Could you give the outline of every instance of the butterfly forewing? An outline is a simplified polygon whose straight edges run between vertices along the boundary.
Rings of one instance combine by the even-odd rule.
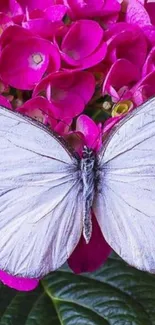
[[[100,181],[94,203],[94,210],[103,234],[106,240],[119,255],[130,264],[140,269],[155,273],[155,99],[151,99],[140,107],[132,112],[119,123],[111,134],[103,147],[99,157]]]
[[[72,252],[77,244],[81,235],[82,228],[81,187],[78,162],[70,150],[60,141],[58,137],[51,133],[46,129],[35,122],[20,115],[0,107],[0,269],[4,270],[14,275],[18,275],[26,277],[41,277],[60,266],[65,262]]]

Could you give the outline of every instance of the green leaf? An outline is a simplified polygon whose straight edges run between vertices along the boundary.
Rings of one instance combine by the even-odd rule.
[[[102,268],[95,273],[80,275],[75,275],[66,267],[52,273],[41,281],[40,287],[36,290],[28,293],[18,292],[1,285],[0,290],[0,325],[110,325],[155,325],[155,276],[136,270],[130,267],[117,256],[113,254]]]

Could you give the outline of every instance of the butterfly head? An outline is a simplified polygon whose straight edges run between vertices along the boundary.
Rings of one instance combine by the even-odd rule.
[[[95,161],[96,161],[96,157],[94,151],[86,146],[84,146],[82,153],[81,165],[81,169],[85,172],[87,173],[91,173],[94,167]]]
[[[86,146],[84,146],[82,152],[82,158],[85,159],[93,159],[95,155],[94,156],[94,152],[93,149],[89,148]]]

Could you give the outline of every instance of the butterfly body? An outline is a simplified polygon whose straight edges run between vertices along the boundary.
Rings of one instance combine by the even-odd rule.
[[[81,171],[83,187],[83,235],[87,243],[89,242],[92,234],[92,230],[91,211],[92,205],[93,203],[95,186],[96,174],[96,156],[93,150],[85,146],[82,152],[81,167]]]

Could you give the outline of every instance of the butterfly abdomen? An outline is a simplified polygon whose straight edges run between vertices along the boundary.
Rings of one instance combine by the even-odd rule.
[[[81,164],[81,168],[83,185],[83,235],[87,243],[89,242],[92,234],[92,229],[91,210],[94,196],[95,180],[95,167],[96,157],[92,149],[90,149],[86,147],[84,147],[82,154]]]

